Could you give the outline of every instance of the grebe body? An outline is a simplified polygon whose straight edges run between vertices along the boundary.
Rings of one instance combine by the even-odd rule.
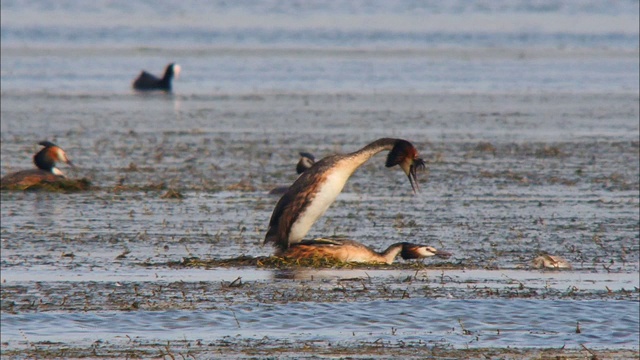
[[[315,162],[315,158],[312,154],[305,152],[300,152],[300,158],[296,166],[296,170],[297,174],[301,174],[312,166]],[[273,189],[268,193],[271,195],[282,195],[287,192],[290,186],[280,186]]]
[[[279,252],[284,253],[290,246],[301,242],[312,226],[326,211],[335,200],[352,174],[362,165],[374,155],[385,150],[390,150],[385,163],[386,167],[400,166],[408,177],[414,191],[418,190],[416,175],[417,170],[425,167],[424,161],[418,157],[417,150],[407,140],[388,138],[382,138],[371,143],[359,150],[352,153],[334,155],[323,158],[302,174],[279,200],[272,214],[264,243],[272,243],[277,247]]]
[[[285,258],[300,259],[307,259],[320,258],[331,259],[335,261],[362,263],[377,263],[392,264],[399,253],[404,260],[417,259],[433,256],[448,258],[451,254],[434,248],[429,246],[418,245],[406,242],[396,243],[390,246],[383,252],[378,252],[367,246],[355,241],[342,239],[316,239],[303,241],[292,245],[283,251],[276,254]]]
[[[546,254],[544,254],[535,258],[532,262],[533,267],[537,269],[572,269],[571,264],[565,259],[559,256]]]
[[[143,70],[140,75],[135,79],[132,85],[134,89],[143,91],[160,90],[168,92],[172,92],[172,81],[174,77],[178,79],[181,68],[180,65],[171,62],[165,69],[163,77],[159,78]]]
[[[47,182],[53,182],[66,178],[63,172],[55,166],[57,162],[63,162],[73,167],[73,163],[69,160],[64,150],[58,146],[48,141],[43,141],[38,144],[44,146],[33,158],[34,163],[38,169],[25,170],[7,175],[0,180],[3,188],[10,187],[28,187],[37,184]]]

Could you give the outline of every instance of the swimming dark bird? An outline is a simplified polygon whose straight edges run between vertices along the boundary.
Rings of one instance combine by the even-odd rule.
[[[172,80],[174,77],[178,79],[181,68],[178,64],[171,63],[166,67],[163,78],[159,78],[143,70],[138,77],[133,83],[133,88],[137,90],[145,91],[152,90],[160,90],[168,92],[172,92]]]
[[[392,264],[399,253],[404,260],[417,259],[433,256],[447,258],[452,255],[447,252],[436,249],[430,246],[418,245],[406,242],[402,242],[396,243],[390,246],[383,252],[378,252],[356,241],[339,239],[317,239],[313,240],[305,240],[298,243],[291,244],[285,251],[280,254],[282,257],[296,259],[313,259],[321,258],[344,262],[373,263],[379,263]]]
[[[27,187],[41,183],[58,181],[66,178],[63,172],[55,166],[57,162],[63,162],[73,167],[73,163],[69,160],[64,150],[58,146],[48,141],[43,141],[38,144],[44,147],[39,152],[34,155],[33,160],[37,169],[24,170],[7,175],[0,180],[3,188],[8,187]]]
[[[398,164],[408,177],[414,193],[419,189],[416,176],[417,170],[425,168],[425,164],[412,144],[406,140],[390,138],[381,138],[352,153],[329,156],[317,162],[309,169],[303,172],[277,203],[272,215],[264,242],[273,244],[276,248],[276,255],[285,255],[290,247],[302,242],[304,237],[319,217],[323,215],[328,208],[335,200],[352,174],[373,156],[381,151],[390,150],[387,156],[385,166],[390,168]],[[324,245],[311,242],[303,245],[313,246]]]
[[[315,163],[315,159],[313,155],[309,153],[305,152],[300,152],[300,157],[299,161],[296,166],[296,170],[297,174],[301,174],[308,169]],[[281,195],[285,193],[289,188],[289,186],[280,186],[273,189],[268,193],[271,195]]]

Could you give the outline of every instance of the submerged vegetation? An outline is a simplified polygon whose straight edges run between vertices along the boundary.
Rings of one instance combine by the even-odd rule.
[[[638,355],[636,350],[625,350],[591,349],[584,345],[579,349],[553,348],[478,348],[456,349],[446,344],[428,344],[424,342],[384,341],[363,342],[355,346],[351,345],[336,344],[321,340],[296,343],[274,339],[244,339],[240,341],[231,337],[213,341],[192,340],[182,339],[165,342],[128,339],[128,343],[120,344],[99,340],[90,346],[82,347],[59,343],[45,342],[30,342],[27,349],[3,351],[3,357],[32,358],[124,358],[133,359],[152,358],[175,359],[220,358],[251,359],[308,359],[331,358],[356,358],[361,360],[394,358],[413,359],[457,359],[480,360],[499,358],[518,360],[530,359],[553,360],[614,359],[637,359]]]

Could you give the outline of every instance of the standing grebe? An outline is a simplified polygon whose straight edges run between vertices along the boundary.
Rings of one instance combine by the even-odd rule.
[[[305,152],[300,152],[300,157],[299,161],[296,166],[296,170],[297,174],[301,174],[308,169],[315,163],[315,159],[313,155],[309,153]],[[285,193],[289,188],[289,186],[280,186],[273,189],[269,192],[269,195],[281,195]]]
[[[425,167],[424,161],[418,157],[418,153],[414,146],[406,140],[389,138],[381,138],[355,152],[343,155],[339,154],[323,158],[300,176],[279,200],[272,214],[264,243],[273,243],[277,250],[276,255],[303,256],[308,257],[314,249],[318,249],[318,256],[326,256],[327,252],[343,249],[360,249],[361,255],[351,255],[347,257],[336,254],[330,257],[337,258],[356,258],[366,262],[371,261],[378,261],[380,254],[374,255],[375,253],[363,245],[354,246],[354,242],[348,242],[349,247],[339,246],[321,246],[316,242],[305,242],[306,247],[302,250],[287,252],[294,244],[300,244],[304,237],[318,218],[323,215],[342,190],[345,184],[354,171],[376,154],[385,150],[390,150],[386,160],[385,167],[392,167],[398,164],[408,177],[414,193],[419,189],[416,174],[417,170]]]
[[[170,63],[166,68],[163,78],[161,79],[143,70],[138,77],[133,83],[133,88],[137,90],[143,90],[141,91],[152,90],[162,90],[168,92],[172,92],[172,81],[173,77],[178,78],[181,68],[178,64]]]
[[[74,166],[67,156],[64,150],[58,146],[48,141],[43,141],[38,144],[44,147],[32,158],[38,169],[25,170],[7,175],[1,179],[2,188],[9,187],[26,187],[45,182],[54,182],[66,178],[61,170],[55,167],[56,162],[63,162],[73,167]]]

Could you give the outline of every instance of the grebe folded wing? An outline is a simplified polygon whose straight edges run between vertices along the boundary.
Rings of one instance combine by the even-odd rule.
[[[292,226],[313,200],[317,191],[316,189],[320,184],[311,182],[300,178],[306,175],[305,171],[278,201],[270,219],[269,226],[265,238],[264,243],[272,243],[277,247],[282,250],[286,249],[289,245],[289,239]]]

